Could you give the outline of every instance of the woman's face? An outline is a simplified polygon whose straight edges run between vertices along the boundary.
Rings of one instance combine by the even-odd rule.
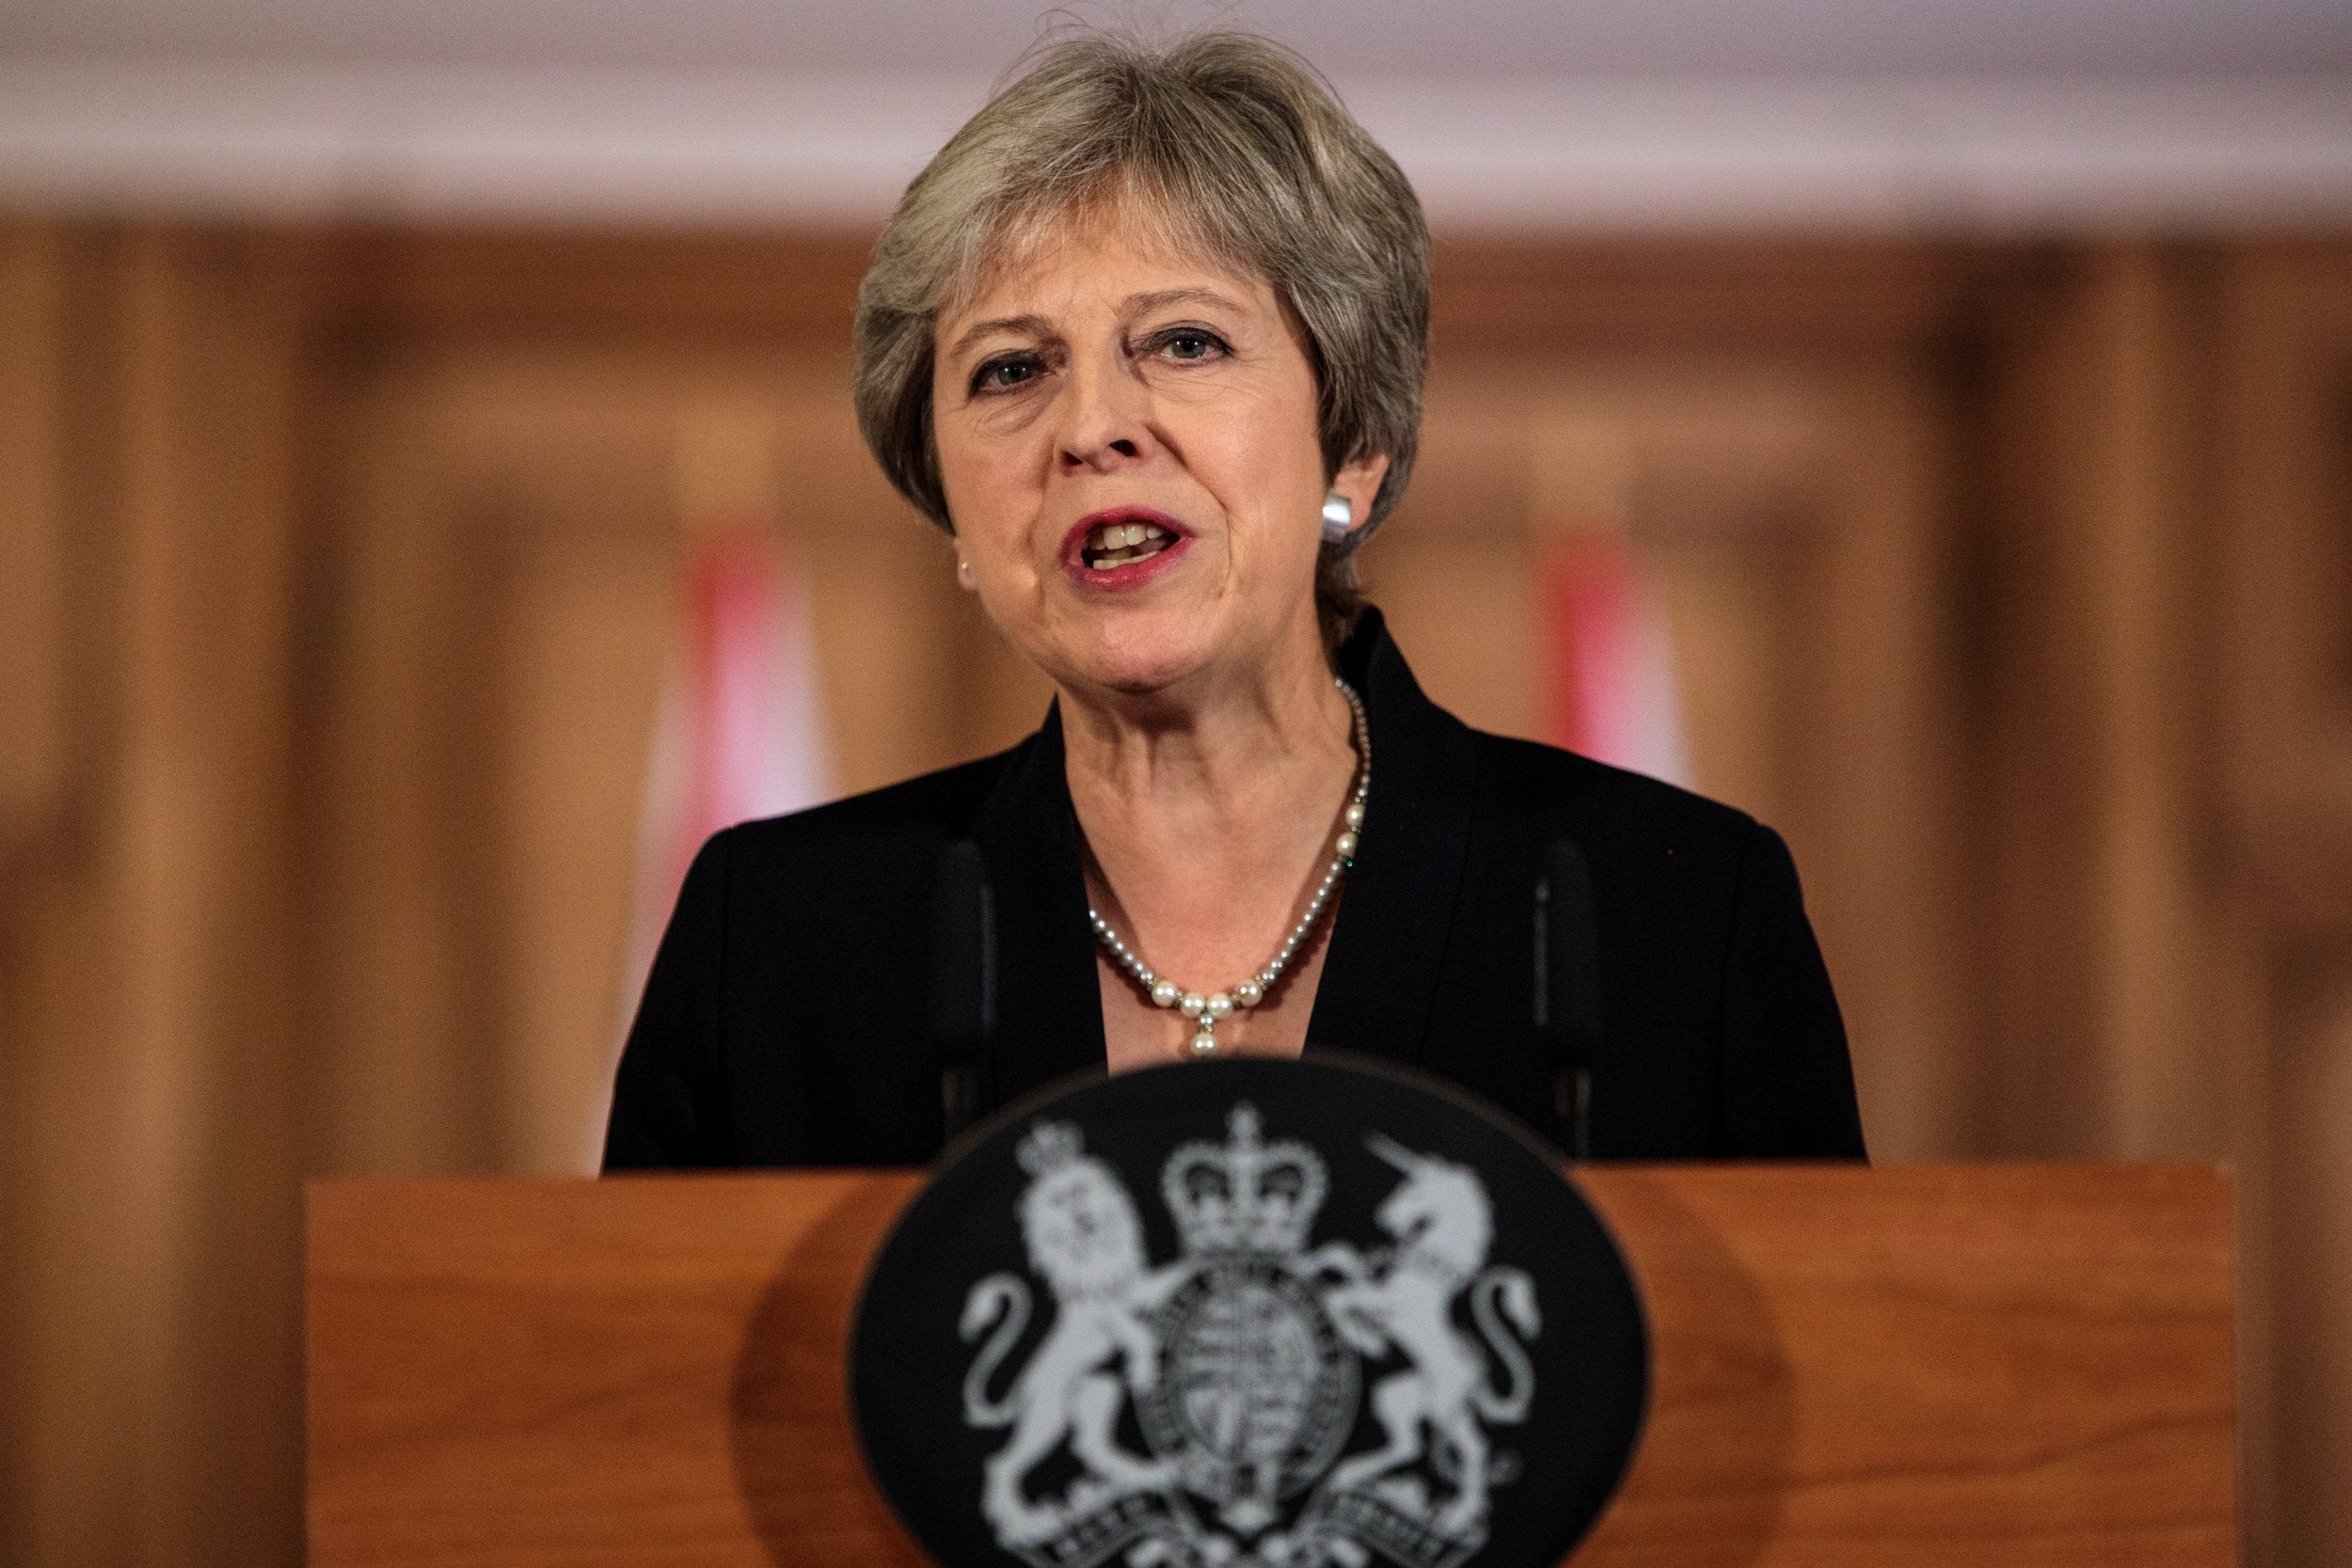
[[[934,427],[944,488],[970,586],[1009,637],[1062,686],[1142,692],[1262,666],[1289,640],[1317,638],[1312,594],[1322,502],[1336,488],[1365,516],[1387,464],[1383,458],[1353,465],[1327,485],[1317,431],[1317,382],[1300,332],[1268,283],[1149,245],[1127,223],[1067,224],[938,323],[933,391]]]

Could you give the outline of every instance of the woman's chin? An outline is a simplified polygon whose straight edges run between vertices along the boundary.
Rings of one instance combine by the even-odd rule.
[[[1085,615],[1074,638],[1067,640],[1061,661],[1076,683],[1132,695],[1159,691],[1178,686],[1215,665],[1228,639],[1221,635],[1215,613],[1189,605],[1130,605]]]

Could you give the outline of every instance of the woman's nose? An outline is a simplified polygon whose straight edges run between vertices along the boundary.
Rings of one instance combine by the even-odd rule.
[[[1143,459],[1154,447],[1150,432],[1148,393],[1123,367],[1089,367],[1075,369],[1066,384],[1058,445],[1059,465],[1065,472],[1107,472]]]

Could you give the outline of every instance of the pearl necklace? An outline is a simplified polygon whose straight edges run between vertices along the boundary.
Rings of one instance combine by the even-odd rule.
[[[1238,1009],[1256,1006],[1272,990],[1318,923],[1341,879],[1353,865],[1365,818],[1370,779],[1369,724],[1360,697],[1343,680],[1333,682],[1350,708],[1359,766],[1341,831],[1333,841],[1333,856],[1305,911],[1275,955],[1259,972],[1224,990],[1204,994],[1188,990],[1152,970],[1123,941],[1106,920],[1089,905],[1089,914],[1093,932],[1114,960],[1139,985],[1156,1007],[1174,1007],[1198,1024],[1189,1048],[1194,1058],[1209,1057],[1217,1052],[1216,1024]]]

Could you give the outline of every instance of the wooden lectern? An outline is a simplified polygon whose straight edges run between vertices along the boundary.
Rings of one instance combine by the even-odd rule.
[[[1602,1166],[1576,1177],[1629,1254],[1651,1319],[1655,1383],[1647,1429],[1620,1495],[1573,1561],[1581,1568],[2217,1566],[2236,1561],[2233,1228],[2227,1179],[2209,1168],[2120,1166],[1842,1168]],[[864,1474],[848,1425],[842,1363],[849,1313],[868,1256],[920,1179],[908,1173],[580,1180],[333,1182],[312,1188],[308,1220],[309,1538],[313,1568],[922,1564]]]

